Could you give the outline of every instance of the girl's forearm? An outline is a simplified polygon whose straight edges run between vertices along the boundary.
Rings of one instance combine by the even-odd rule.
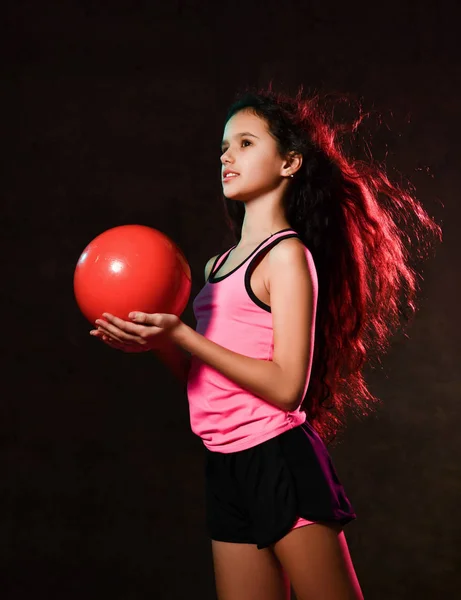
[[[181,323],[171,337],[174,342],[239,385],[268,402],[286,411],[295,410],[299,403],[294,390],[285,377],[280,366],[275,362],[251,358],[227,349],[203,336],[184,323]]]

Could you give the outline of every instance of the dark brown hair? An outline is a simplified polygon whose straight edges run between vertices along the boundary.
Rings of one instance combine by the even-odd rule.
[[[408,322],[416,310],[415,298],[418,291],[418,274],[410,261],[426,258],[434,241],[442,241],[442,231],[413,195],[389,179],[383,167],[371,160],[360,160],[347,156],[340,138],[345,136],[345,127],[334,123],[322,108],[319,96],[304,97],[301,90],[295,98],[268,90],[244,91],[227,112],[226,122],[239,111],[249,111],[265,120],[282,157],[293,151],[303,155],[302,167],[295,175],[284,199],[285,214],[288,222],[311,252],[315,263],[319,283],[314,354],[309,386],[302,405],[311,423],[326,441],[331,441],[344,424],[348,408],[357,414],[366,414],[377,400],[368,389],[362,372],[366,361],[378,360],[388,347],[390,335],[401,323],[402,316]],[[236,242],[240,238],[244,215],[244,204],[224,197],[226,218]],[[349,129],[350,134],[357,129],[358,119]]]

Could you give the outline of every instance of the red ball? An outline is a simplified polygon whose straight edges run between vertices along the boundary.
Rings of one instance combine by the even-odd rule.
[[[176,244],[166,235],[155,229],[140,225],[124,225],[107,230],[90,242],[81,255],[77,263],[74,275],[74,292],[77,304],[84,315],[92,324],[106,311],[127,321],[129,312],[136,311],[151,313],[168,313],[180,316],[188,303],[191,287],[191,271],[185,256]]]

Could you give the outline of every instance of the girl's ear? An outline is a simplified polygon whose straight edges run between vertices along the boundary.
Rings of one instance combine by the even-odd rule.
[[[292,176],[298,171],[302,164],[303,159],[302,155],[294,152],[291,152],[288,156],[285,162],[282,167],[281,176]]]

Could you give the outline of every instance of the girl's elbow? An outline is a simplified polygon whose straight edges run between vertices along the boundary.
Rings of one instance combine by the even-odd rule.
[[[303,399],[302,393],[297,390],[291,393],[286,396],[284,402],[287,408],[287,412],[292,412],[296,411],[301,404]]]
[[[291,400],[286,403],[286,407],[287,412],[293,412],[297,410],[300,404],[300,402],[297,398],[296,401]]]
[[[288,367],[285,369],[280,366],[278,376],[276,379],[277,385],[273,387],[277,389],[277,393],[279,402],[279,406],[288,412],[296,411],[302,402],[305,382],[305,379]]]
[[[295,411],[299,404],[298,399],[293,397],[293,395],[288,395],[282,392],[282,393],[276,395],[272,394],[270,398],[268,398],[269,402],[275,405],[279,408],[287,412]]]

